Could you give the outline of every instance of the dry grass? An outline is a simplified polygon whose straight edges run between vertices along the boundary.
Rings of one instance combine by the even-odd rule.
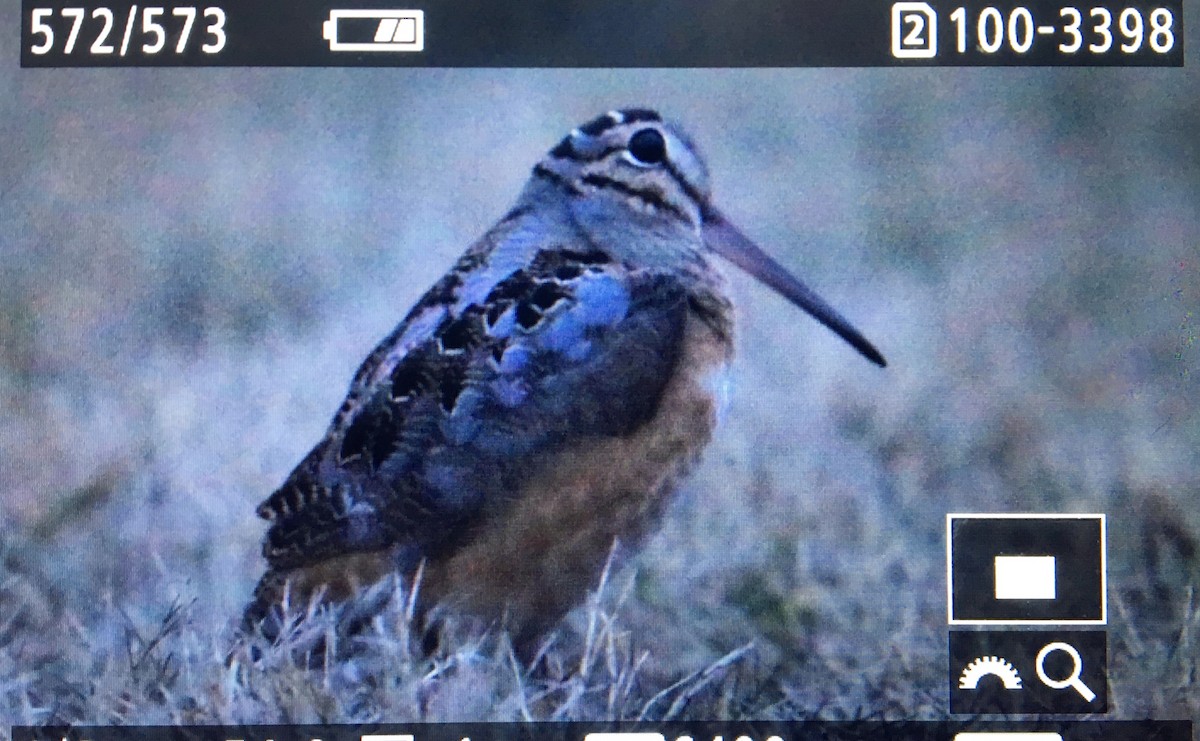
[[[710,716],[717,707],[728,717],[746,701],[739,684],[754,656],[753,645],[746,645],[664,688],[653,688],[642,675],[651,653],[636,646],[615,615],[631,590],[613,591],[607,573],[581,614],[581,624],[550,636],[530,663],[520,662],[505,635],[456,624],[451,617],[443,627],[440,647],[429,653],[412,630],[415,595],[396,580],[382,582],[365,598],[379,609],[365,628],[349,633],[345,627],[362,616],[312,603],[289,609],[280,640],[273,643],[236,634],[227,626],[219,630],[195,620],[195,602],[173,601],[147,620],[114,606],[105,623],[116,630],[105,646],[94,632],[68,615],[60,651],[45,652],[45,640],[5,634],[5,684],[0,685],[0,697],[13,723],[30,725],[93,724],[189,724],[298,723],[476,720],[673,719]],[[29,602],[19,594],[26,581],[11,575],[2,596],[11,603]],[[37,671],[19,669],[38,650]]]

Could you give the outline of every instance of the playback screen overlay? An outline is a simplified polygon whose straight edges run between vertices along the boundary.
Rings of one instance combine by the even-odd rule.
[[[22,0],[21,63],[23,67],[227,66],[546,67],[625,68],[674,67],[709,68],[748,67],[992,66],[1181,66],[1185,62],[1182,1],[1095,0],[1082,10],[1066,3],[1037,0],[1017,4],[851,0],[835,3],[772,2],[768,0],[527,0],[516,2],[473,0],[354,1],[188,0],[150,5],[123,0]]]

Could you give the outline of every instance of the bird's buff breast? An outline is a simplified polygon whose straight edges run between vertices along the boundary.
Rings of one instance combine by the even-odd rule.
[[[681,478],[691,469],[715,429],[720,402],[716,378],[723,377],[732,351],[728,340],[694,315],[689,315],[678,362],[652,419],[626,437],[585,440],[551,457],[532,475],[506,511],[485,526],[469,544],[441,562],[427,564],[422,590],[424,596],[489,620],[504,617],[506,626],[518,637],[535,634],[554,624],[594,586],[615,542],[627,553],[653,531]]]

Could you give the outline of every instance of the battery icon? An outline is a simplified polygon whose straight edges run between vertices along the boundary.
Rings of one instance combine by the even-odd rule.
[[[424,50],[424,14],[422,10],[348,10],[331,10],[329,19],[323,22],[323,37],[329,44],[331,51],[362,52],[419,52]]]

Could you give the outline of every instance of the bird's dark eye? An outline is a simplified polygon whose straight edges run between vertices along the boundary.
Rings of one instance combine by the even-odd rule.
[[[661,133],[656,128],[645,128],[635,133],[631,138],[628,145],[628,150],[634,159],[643,164],[650,165],[661,163],[666,158],[666,143]]]

